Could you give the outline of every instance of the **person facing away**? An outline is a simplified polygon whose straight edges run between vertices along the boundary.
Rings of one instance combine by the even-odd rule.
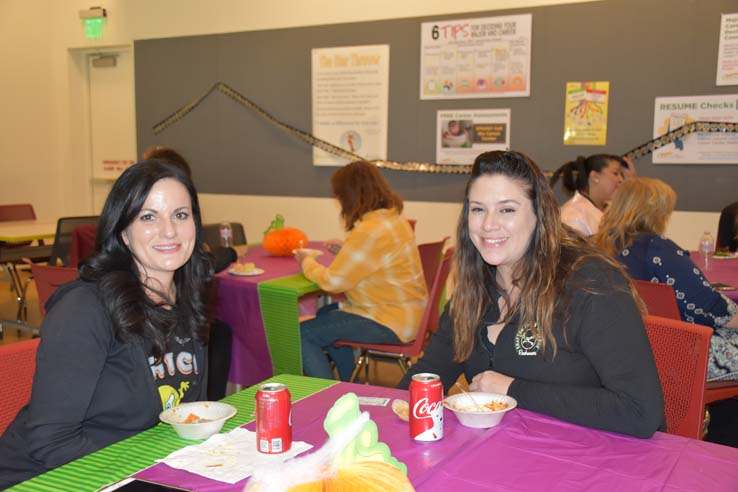
[[[676,194],[673,189],[661,180],[646,177],[627,180],[620,188],[603,216],[599,232],[593,239],[596,245],[623,264],[633,279],[662,283],[673,286],[682,320],[714,328],[708,360],[708,380],[738,379],[738,320],[736,304],[711,286],[703,273],[691,259],[688,252],[663,236],[667,224],[676,202]]]
[[[618,187],[624,181],[623,170],[629,167],[627,161],[618,156],[606,154],[597,154],[587,157],[579,156],[576,160],[567,162],[555,171],[551,179],[552,188],[560,178],[563,188],[573,196],[561,206],[561,221],[587,238],[596,232],[604,209]]]
[[[728,252],[734,252],[738,251],[738,201],[723,208],[720,214],[716,243],[716,247],[717,251]]]
[[[439,329],[422,356],[398,385],[405,389],[414,374],[428,372],[440,375],[445,391],[464,373],[471,390],[504,394],[514,397],[520,407],[581,425],[649,438],[665,422],[660,382],[634,291],[621,266],[561,224],[557,202],[540,169],[529,157],[514,151],[481,153],[475,160],[467,186],[457,232],[454,266],[456,283],[454,293],[442,315]]]
[[[188,176],[177,167],[158,161],[142,161],[128,168],[114,184],[105,203],[98,225],[96,254],[84,260],[79,268],[79,279],[59,288],[47,304],[47,314],[42,324],[31,398],[0,438],[0,490],[57,467],[156,425],[161,411],[179,403],[206,399],[207,340],[209,325],[208,300],[213,268],[202,247],[200,208],[194,187]]]
[[[347,347],[337,348],[332,345],[338,339],[374,343],[395,343],[412,341],[416,337],[428,296],[419,254],[412,229],[407,219],[401,216],[403,202],[374,165],[363,161],[355,161],[336,171],[331,178],[332,190],[341,207],[340,213],[347,235],[344,242],[330,241],[326,246],[337,254],[332,263],[326,267],[302,250],[297,250],[295,256],[305,276],[325,291],[332,293],[345,293],[347,299],[340,306],[336,303],[320,308],[315,318],[301,323],[303,367],[305,375],[331,379],[333,375],[329,362],[323,352],[325,348],[336,366],[341,380],[349,381],[354,364],[353,350]]]

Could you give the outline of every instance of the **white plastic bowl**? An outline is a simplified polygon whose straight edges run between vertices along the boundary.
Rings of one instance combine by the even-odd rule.
[[[478,411],[477,408],[466,394],[460,393],[449,396],[444,400],[444,406],[452,411],[462,425],[474,428],[489,428],[498,425],[506,413],[517,406],[517,401],[513,398],[509,396],[495,393],[471,392],[469,393],[476,402],[482,406],[491,402],[497,402],[506,403],[507,407],[503,409],[495,411]]]
[[[203,401],[199,402],[184,403],[161,412],[159,416],[160,420],[171,425],[179,436],[185,439],[194,440],[205,439],[219,432],[226,421],[237,413],[237,409],[231,405],[219,402]],[[196,416],[203,421],[190,423],[184,423],[191,414]]]

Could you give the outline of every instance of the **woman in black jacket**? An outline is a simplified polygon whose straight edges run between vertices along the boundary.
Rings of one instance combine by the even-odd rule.
[[[632,286],[620,266],[561,225],[558,206],[541,170],[527,157],[514,151],[484,153],[476,158],[467,187],[458,229],[455,262],[455,293],[441,319],[441,326],[424,355],[399,385],[406,388],[413,374],[428,372],[440,374],[446,390],[464,372],[472,390],[507,394],[517,399],[519,406],[586,426],[649,438],[663,422],[663,401],[657,372]]]
[[[202,246],[200,211],[196,193],[189,176],[177,167],[160,161],[143,161],[128,168],[115,183],[105,204],[98,226],[96,254],[80,265],[80,279],[58,289],[47,305],[47,315],[42,325],[31,399],[0,438],[0,490],[56,467],[156,425],[160,411],[181,402],[206,399],[207,379],[208,293],[213,267]]]

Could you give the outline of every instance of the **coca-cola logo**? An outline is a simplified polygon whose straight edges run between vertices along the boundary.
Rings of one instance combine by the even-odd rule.
[[[432,414],[436,412],[442,405],[442,400],[434,403],[430,403],[427,398],[422,398],[415,403],[413,407],[413,417],[417,419],[432,418]]]

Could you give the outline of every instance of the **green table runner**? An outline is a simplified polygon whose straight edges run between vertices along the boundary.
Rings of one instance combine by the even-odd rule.
[[[155,427],[138,434],[10,488],[9,491],[20,492],[91,492],[106,484],[112,483],[140,470],[154,464],[157,459],[162,459],[174,451],[195,443],[178,437],[170,425],[161,423]],[[224,425],[223,433],[253,420],[255,395],[259,385],[256,385],[220,400],[233,405],[238,409],[238,413]],[[288,384],[293,403],[338,382],[314,378],[296,377],[288,374],[284,374],[266,380]]]
[[[259,299],[265,332],[275,374],[289,374],[302,375],[301,344],[299,326],[299,297],[305,294],[318,291],[318,286],[301,274],[279,278],[259,283],[258,288]]]

